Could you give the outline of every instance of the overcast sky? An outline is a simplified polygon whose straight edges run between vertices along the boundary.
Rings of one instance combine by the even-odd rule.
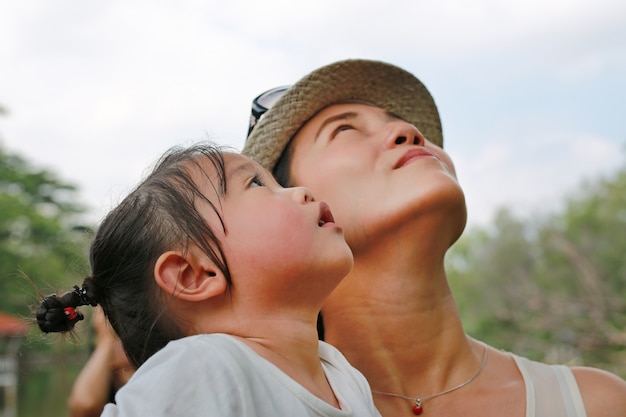
[[[152,1],[0,0],[0,103],[9,113],[0,119],[0,134],[3,147],[79,186],[81,200],[91,208],[91,217],[97,222],[141,178],[147,168],[167,147],[208,139],[242,149],[252,97],[271,87],[292,83],[313,69],[347,57],[384,60],[409,70],[424,82],[435,98],[443,120],[445,147],[453,158],[466,193],[471,224],[487,224],[496,208],[505,205],[525,215],[553,210],[562,196],[575,194],[582,180],[612,173],[626,158],[626,0],[320,0],[304,2],[293,0]]]

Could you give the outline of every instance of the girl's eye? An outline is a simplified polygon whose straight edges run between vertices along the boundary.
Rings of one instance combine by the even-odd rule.
[[[259,176],[254,176],[250,182],[250,187],[264,187],[265,185]]]

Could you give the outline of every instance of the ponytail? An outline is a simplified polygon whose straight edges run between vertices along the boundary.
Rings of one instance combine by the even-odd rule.
[[[53,294],[49,295],[44,298],[36,312],[37,323],[42,331],[46,333],[55,332],[67,332],[72,330],[77,322],[84,319],[84,315],[75,308],[87,305],[96,306],[97,304],[93,297],[88,294],[88,290],[91,278],[86,278],[82,288],[75,285],[73,291],[68,292],[60,296]]]
[[[208,143],[185,148],[173,148],[163,155],[152,172],[103,219],[90,246],[91,276],[86,278],[81,287],[60,296],[52,295],[45,297],[36,312],[37,321],[42,332],[67,332],[72,330],[77,322],[85,318],[76,308],[83,305],[101,306],[106,318],[122,342],[126,354],[133,366],[138,367],[170,341],[188,335],[185,326],[170,307],[171,299],[157,284],[154,278],[154,265],[161,254],[174,248],[186,250],[192,246],[200,248],[225,274],[229,287],[232,283],[228,266],[217,234],[197,207],[209,204],[224,226],[220,211],[204,194],[195,179],[196,170],[209,179],[219,196],[226,195],[226,164],[221,148]]]

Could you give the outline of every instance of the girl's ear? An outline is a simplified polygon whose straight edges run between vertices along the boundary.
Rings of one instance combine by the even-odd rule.
[[[203,254],[191,250],[184,254],[178,251],[168,251],[159,256],[154,268],[154,278],[158,285],[166,292],[180,299],[190,301],[203,301],[224,294],[227,289],[227,279],[221,271],[208,257]]]

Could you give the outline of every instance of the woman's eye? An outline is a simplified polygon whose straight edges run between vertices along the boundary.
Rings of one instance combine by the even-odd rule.
[[[340,133],[345,131],[354,129],[354,127],[350,125],[340,125],[335,129],[333,130],[332,137],[334,137]]]

